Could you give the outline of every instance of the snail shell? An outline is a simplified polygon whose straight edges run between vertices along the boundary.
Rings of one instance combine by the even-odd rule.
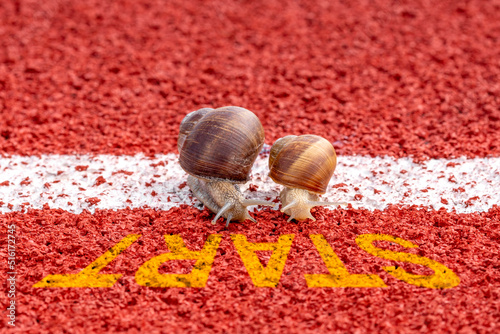
[[[275,206],[272,202],[245,199],[236,183],[244,183],[248,181],[251,169],[264,143],[264,130],[257,116],[247,109],[231,106],[216,109],[204,108],[188,114],[181,123],[178,138],[179,161],[182,168],[189,174],[187,183],[195,196],[216,215],[212,222],[214,224],[220,216],[227,218],[227,226],[231,220],[243,221],[249,219],[256,222],[248,213],[247,206],[262,205]]]
[[[303,189],[315,193],[324,194],[336,167],[337,161],[335,151],[332,145],[328,140],[316,135],[303,135],[301,136],[287,136],[277,140],[271,149],[269,159],[270,177],[277,183],[289,187]]]
[[[244,183],[248,181],[251,169],[264,143],[264,130],[257,116],[247,109],[236,107],[222,107],[224,108],[212,109],[204,108],[188,114],[181,124],[178,145],[180,155],[179,159],[181,167],[188,173],[198,178],[215,179],[222,180],[233,183]]]
[[[288,221],[294,219],[301,220],[309,218],[315,220],[309,211],[312,207],[320,205],[336,205],[345,203],[324,202],[320,201],[318,194],[325,194],[330,179],[333,175],[337,163],[336,154],[332,144],[328,140],[316,135],[308,135],[296,136],[290,135],[277,140],[271,148],[269,159],[269,167],[270,171],[269,175],[274,182],[285,186],[285,189],[280,192],[280,199],[283,206],[282,211],[291,216]]]

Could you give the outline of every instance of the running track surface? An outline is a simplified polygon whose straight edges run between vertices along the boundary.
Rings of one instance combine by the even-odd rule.
[[[2,288],[6,293],[14,286],[15,298],[2,297],[1,332],[35,333],[82,332],[273,332],[494,333],[500,331],[500,232],[500,210],[497,198],[500,146],[500,3],[496,1],[360,1],[355,3],[336,1],[83,1],[1,1],[0,5],[0,187],[5,195],[14,187],[32,187],[20,205],[0,198]],[[355,179],[330,187],[327,197],[346,196],[351,205],[346,208],[318,208],[312,211],[317,220],[287,223],[285,214],[265,207],[251,213],[260,223],[210,224],[213,215],[194,201],[183,184],[170,184],[165,174],[155,174],[168,191],[188,194],[163,210],[152,202],[148,209],[133,195],[124,207],[110,207],[82,186],[80,198],[62,208],[55,199],[62,178],[99,178],[83,165],[51,170],[25,180],[30,171],[17,168],[12,161],[44,158],[97,159],[109,155],[137,157],[145,161],[176,153],[178,125],[186,113],[202,107],[237,105],[253,111],[263,122],[268,146],[283,135],[315,133],[334,143],[339,159],[394,159],[418,168],[446,158],[444,195],[421,202],[418,195],[403,187],[413,170],[385,171],[384,178],[396,176],[402,186],[386,190],[393,200],[379,208],[369,205],[369,190],[378,201],[374,186],[356,186]],[[172,244],[179,235],[189,250],[201,250],[208,240],[218,241],[208,278],[202,287],[147,287],[138,275],[144,263],[176,248]],[[362,250],[359,239],[364,235],[387,235],[413,243],[416,248],[379,240],[372,244],[387,251],[409,253],[446,267],[449,286],[425,287],[401,279],[383,269],[392,266],[427,278],[436,273],[427,266],[384,259]],[[116,250],[124,239],[131,243],[98,272],[102,275],[122,274],[110,287],[89,287],[90,277],[79,282],[87,287],[43,287],[47,275],[74,274]],[[305,275],[330,273],[322,257],[330,248],[350,275],[374,275],[379,287],[311,287]],[[155,278],[192,273],[194,260],[159,262]],[[15,235],[15,286],[8,280],[8,236]],[[290,244],[287,252],[251,251],[249,243]],[[259,261],[281,275],[271,283],[258,280]],[[492,174],[477,174],[477,168],[459,176],[454,169],[477,160]],[[121,184],[152,183],[125,173]],[[9,325],[9,303],[15,301],[15,327]],[[245,191],[246,197],[259,197],[264,185]],[[491,192],[467,198],[480,185]],[[107,178],[89,186],[108,187],[111,179]],[[153,184],[156,197],[164,195],[161,185]],[[438,188],[440,180],[418,189]],[[416,205],[404,201],[416,195]],[[339,162],[338,179],[344,175]],[[278,193],[264,194],[274,200]],[[16,225],[12,235],[7,227]]]

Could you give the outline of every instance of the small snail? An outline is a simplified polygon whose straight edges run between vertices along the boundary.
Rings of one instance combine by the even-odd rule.
[[[290,216],[288,223],[293,219],[302,220],[309,218],[316,221],[309,211],[312,207],[323,205],[341,205],[346,203],[327,202],[319,201],[319,194],[324,194],[335,169],[336,165],[336,155],[332,144],[327,140],[319,136],[311,135],[294,136],[290,135],[277,140],[271,148],[269,159],[269,175],[274,182],[286,186],[280,193],[280,198],[283,207],[281,211]]]
[[[245,199],[237,184],[248,182],[250,171],[264,143],[264,130],[257,116],[247,109],[231,106],[215,109],[205,108],[189,113],[181,122],[178,140],[179,159],[180,165],[189,175],[187,182],[194,195],[207,207],[216,214],[212,224],[221,216],[227,219],[226,228],[231,220],[242,221],[248,219],[257,222],[247,211],[247,206],[258,205],[274,206],[275,203],[266,201]]]

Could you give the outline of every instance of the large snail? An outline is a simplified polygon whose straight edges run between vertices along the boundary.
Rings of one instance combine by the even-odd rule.
[[[217,216],[211,221],[214,225],[220,216],[227,219],[227,227],[231,220],[242,221],[249,219],[256,223],[256,220],[248,214],[247,206],[260,205],[274,206],[275,203],[266,201],[245,199],[237,184],[249,181],[250,171],[264,143],[264,130],[257,116],[247,109],[231,106],[215,109],[205,108],[192,112],[185,116],[180,126],[178,141],[179,158],[180,166],[189,174],[187,183],[195,196]]]
[[[282,203],[281,211],[290,216],[288,222],[293,219],[302,220],[309,218],[315,220],[309,210],[315,206],[332,205],[341,205],[347,203],[328,202],[320,201],[318,194],[324,194],[336,167],[336,154],[331,142],[319,136],[311,135],[294,136],[290,135],[277,140],[271,148],[269,159],[269,175],[274,182],[286,186],[280,193],[280,199]]]

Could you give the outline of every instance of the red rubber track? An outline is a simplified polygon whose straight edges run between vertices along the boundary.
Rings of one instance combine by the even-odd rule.
[[[264,211],[255,216],[260,223],[231,224],[227,230],[222,223],[214,226],[209,222],[213,214],[185,206],[165,212],[148,210],[100,211],[76,215],[60,210],[46,210],[7,214],[5,218],[24,227],[17,243],[22,244],[18,272],[22,278],[18,302],[21,306],[17,322],[22,325],[15,332],[20,333],[27,329],[50,333],[65,330],[76,333],[133,331],[152,332],[227,332],[240,333],[271,332],[304,333],[339,331],[346,332],[435,332],[492,333],[498,330],[500,304],[499,245],[500,211],[498,207],[487,213],[469,215],[393,207],[383,212],[359,210],[315,210],[316,222],[287,223],[279,211]],[[134,279],[135,272],[147,260],[167,251],[163,235],[180,233],[189,249],[200,249],[209,234],[223,234],[206,288],[148,288],[139,286]],[[460,286],[451,289],[435,290],[417,287],[401,282],[385,273],[382,268],[392,262],[376,258],[360,250],[355,241],[356,236],[365,233],[377,233],[394,235],[419,244],[419,249],[408,252],[436,259],[452,269],[461,279]],[[276,242],[280,234],[296,235],[280,281],[276,288],[255,288],[230,238],[229,234],[245,234],[250,242]],[[141,238],[106,267],[101,273],[121,273],[125,275],[111,288],[34,288],[30,287],[48,274],[77,273],[128,234],[142,234]],[[386,283],[388,288],[307,288],[303,274],[328,272],[309,238],[309,234],[323,234],[347,268],[353,274],[378,274]],[[162,266],[162,273],[190,273],[191,264],[174,261]],[[415,274],[428,275],[431,271],[415,265],[401,264],[403,268]],[[387,249],[404,250],[399,247],[385,245]]]
[[[6,154],[72,153],[108,153],[121,154],[174,152],[179,122],[187,112],[206,106],[238,105],[254,111],[264,123],[267,144],[286,134],[314,133],[322,135],[334,142],[339,154],[413,156],[417,159],[462,156],[498,156],[500,152],[500,46],[500,6],[497,1],[226,1],[61,1],[7,1],[0,3],[0,152]]]
[[[0,155],[19,155],[91,153],[120,154],[176,152],[178,125],[187,112],[203,107],[240,106],[256,112],[265,127],[267,145],[287,134],[315,133],[333,142],[339,155],[409,156],[415,159],[500,156],[500,3],[496,1],[155,1],[138,0],[104,1],[4,0],[0,2]],[[446,333],[500,333],[500,262],[500,213],[497,206],[485,213],[460,214],[393,206],[383,212],[347,209],[312,211],[318,222],[287,223],[284,214],[266,209],[254,216],[260,222],[211,226],[212,213],[185,206],[167,211],[139,209],[76,214],[50,209],[0,214],[0,257],[5,258],[6,233],[3,225],[17,224],[17,315],[15,328],[7,327],[6,299],[0,299],[1,333],[126,332],[272,332],[305,333],[321,332]],[[181,234],[189,248],[199,249],[208,235],[218,233],[224,235],[205,289],[147,288],[137,285],[133,275],[146,260],[167,251],[163,235]],[[391,234],[420,245],[418,249],[404,251],[431,258],[449,267],[461,278],[460,286],[445,290],[419,288],[394,279],[381,268],[395,263],[368,255],[355,244],[356,236],[367,233]],[[296,235],[281,280],[276,288],[255,288],[228,235],[243,234],[252,242],[275,242],[280,234]],[[128,234],[139,234],[143,236],[101,272],[125,274],[112,288],[32,288],[45,275],[78,272]],[[303,274],[328,272],[308,236],[322,233],[351,273],[380,275],[389,288],[307,288]],[[163,272],[188,273],[189,265],[174,262],[162,267]],[[432,274],[421,266],[399,264],[414,274]],[[2,290],[7,291],[5,261],[1,267]]]

